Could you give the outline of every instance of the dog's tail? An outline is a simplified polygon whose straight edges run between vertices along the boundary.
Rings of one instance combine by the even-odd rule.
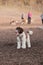
[[[33,31],[30,30],[26,32],[29,34],[30,35],[34,34],[33,33]]]

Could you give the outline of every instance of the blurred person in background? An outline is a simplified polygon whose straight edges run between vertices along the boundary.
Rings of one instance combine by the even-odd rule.
[[[40,18],[41,16],[42,25],[43,23],[43,14],[41,14]]]
[[[30,11],[28,14],[28,24],[32,23],[31,22],[32,14]]]

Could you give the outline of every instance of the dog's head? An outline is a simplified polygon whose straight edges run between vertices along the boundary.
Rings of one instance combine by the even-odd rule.
[[[17,26],[16,30],[19,34],[23,33],[24,30],[22,29],[24,28],[18,27]]]

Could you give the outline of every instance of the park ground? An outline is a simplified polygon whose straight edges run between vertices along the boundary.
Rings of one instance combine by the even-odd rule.
[[[26,26],[22,25],[24,26],[20,26],[24,28],[24,31],[31,30],[33,31],[33,35],[31,37],[30,35],[31,43],[31,48],[21,49],[17,50],[17,45],[16,41],[15,28],[18,26],[13,27],[15,26],[10,27],[12,26],[6,27],[8,26],[4,27],[6,26],[0,27],[0,65],[43,65],[43,25],[39,26],[36,26],[32,25],[34,26],[30,25]],[[42,28],[41,29],[41,27],[42,27]]]

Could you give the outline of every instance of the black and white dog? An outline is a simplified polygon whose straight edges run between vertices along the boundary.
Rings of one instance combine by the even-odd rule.
[[[26,42],[29,49],[31,46],[30,39],[30,35],[34,34],[33,33],[33,31],[29,31],[29,33],[27,30],[26,35],[23,28],[19,27],[16,28],[17,41],[17,49],[23,48],[24,50],[26,47]]]

